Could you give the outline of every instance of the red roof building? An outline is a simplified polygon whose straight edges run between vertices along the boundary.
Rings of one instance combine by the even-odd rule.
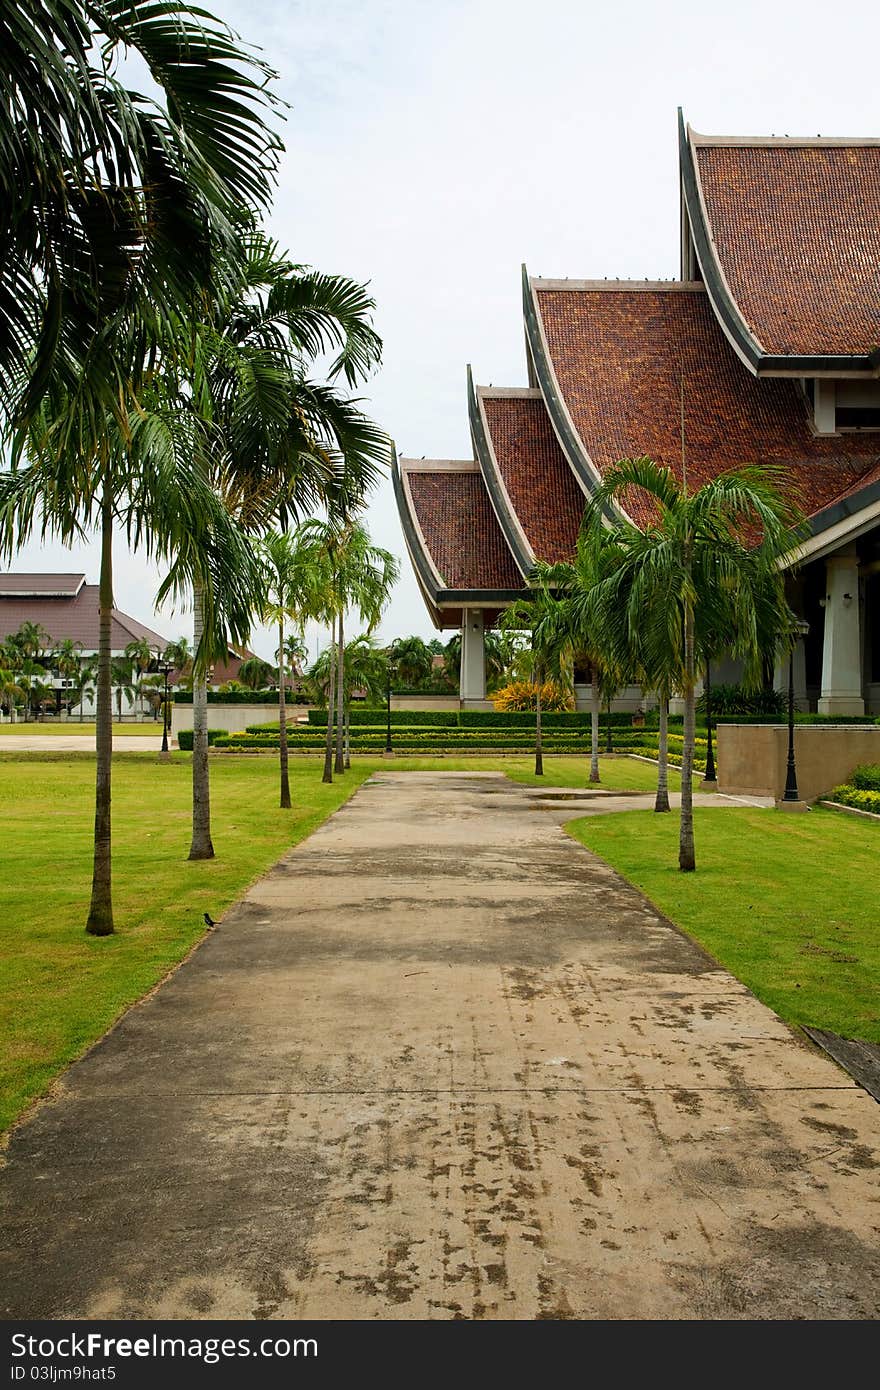
[[[402,459],[394,464],[395,489],[407,546],[428,609],[437,627],[463,627],[462,700],[479,703],[486,696],[481,633],[525,587],[535,560],[553,561],[573,555],[585,502],[608,467],[623,457],[644,454],[680,473],[682,381],[689,476],[698,483],[731,467],[754,463],[781,466],[810,523],[811,537],[793,559],[792,599],[811,626],[798,660],[800,700],[835,714],[880,710],[880,140],[729,138],[698,135],[680,120],[682,278],[666,282],[544,280],[522,275],[528,387],[502,390],[475,386],[469,368],[467,395],[474,459],[455,463]],[[626,501],[634,522],[645,520],[637,496]]]

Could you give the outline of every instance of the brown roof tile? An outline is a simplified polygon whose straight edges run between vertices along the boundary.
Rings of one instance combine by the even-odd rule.
[[[693,137],[693,147],[708,225],[721,269],[742,316],[764,353],[775,355],[865,354],[880,344],[880,144],[704,143],[705,137]]]
[[[806,405],[794,380],[784,378],[756,379],[745,370],[720,329],[702,287],[639,288],[631,286],[542,290],[539,281],[533,283],[550,355],[562,396],[584,447],[600,474],[621,457],[646,454],[680,475],[680,380],[684,372],[686,399],[686,429],[689,478],[695,486],[727,468],[758,463],[786,466],[803,509],[810,515],[866,482],[880,460],[880,440],[877,435],[817,437],[808,429]]]
[[[450,470],[425,471],[425,466],[406,472],[414,513],[428,551],[445,587],[450,589],[517,590],[522,588],[522,579],[499,526],[481,475],[474,463],[472,471]]]
[[[12,595],[21,596],[32,595],[74,597],[85,582],[85,576],[81,573],[0,573],[0,596],[4,597]]]
[[[535,557],[549,562],[570,559],[574,553],[586,500],[559,446],[540,394],[496,395],[484,388],[479,393],[495,457],[506,491]]]

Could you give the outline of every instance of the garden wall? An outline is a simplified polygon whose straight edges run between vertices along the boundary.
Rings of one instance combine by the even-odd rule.
[[[787,766],[788,730],[786,724],[764,725],[739,725],[719,724],[717,731],[717,767],[719,791],[729,794],[764,796],[781,799],[785,786]],[[803,801],[814,801],[847,779],[857,765],[880,762],[880,727],[875,725],[847,726],[796,724],[795,729],[795,755],[799,795]]]
[[[238,703],[225,704],[211,701],[208,707],[208,723],[211,728],[228,732],[237,732],[249,725],[277,723],[279,716],[277,702],[273,704],[260,703],[256,704]],[[193,712],[191,704],[180,704],[175,702],[173,706],[171,732],[176,737],[178,730],[191,730],[193,726]],[[290,722],[306,718],[309,707],[300,705],[288,705],[288,718]]]

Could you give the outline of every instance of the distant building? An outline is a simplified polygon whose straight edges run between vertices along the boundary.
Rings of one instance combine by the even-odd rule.
[[[399,459],[394,466],[395,490],[407,545],[424,601],[437,628],[462,628],[461,700],[478,706],[485,698],[484,630],[523,592],[533,563],[572,557],[586,500],[609,467],[622,457],[646,454],[681,474],[680,393],[684,381],[689,476],[696,485],[734,465],[771,464],[785,468],[809,518],[810,536],[793,558],[788,598],[810,629],[795,655],[796,694],[801,705],[842,716],[880,710],[880,139],[708,137],[680,123],[681,265],[679,281],[553,280],[522,277],[528,387],[508,389],[466,387],[474,458],[466,460]],[[631,519],[639,521],[639,499],[630,502]]]

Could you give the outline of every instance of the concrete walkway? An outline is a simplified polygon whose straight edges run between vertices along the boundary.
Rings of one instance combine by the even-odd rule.
[[[875,1161],[880,1135],[880,1108],[826,1057],[797,1041],[779,1020],[559,827],[567,808],[541,810],[529,790],[491,774],[382,773],[254,888],[187,964],[66,1075],[57,1095],[15,1133],[0,1181],[6,1246],[0,1279],[2,1316],[329,1318],[871,1318],[880,1312],[880,1216]]]
[[[66,752],[72,751],[95,752],[95,735],[41,734],[0,734],[0,752],[14,752],[43,751]],[[147,735],[113,735],[113,751],[124,752],[147,752],[156,753],[161,750],[162,736],[160,727],[158,735],[151,733]]]

